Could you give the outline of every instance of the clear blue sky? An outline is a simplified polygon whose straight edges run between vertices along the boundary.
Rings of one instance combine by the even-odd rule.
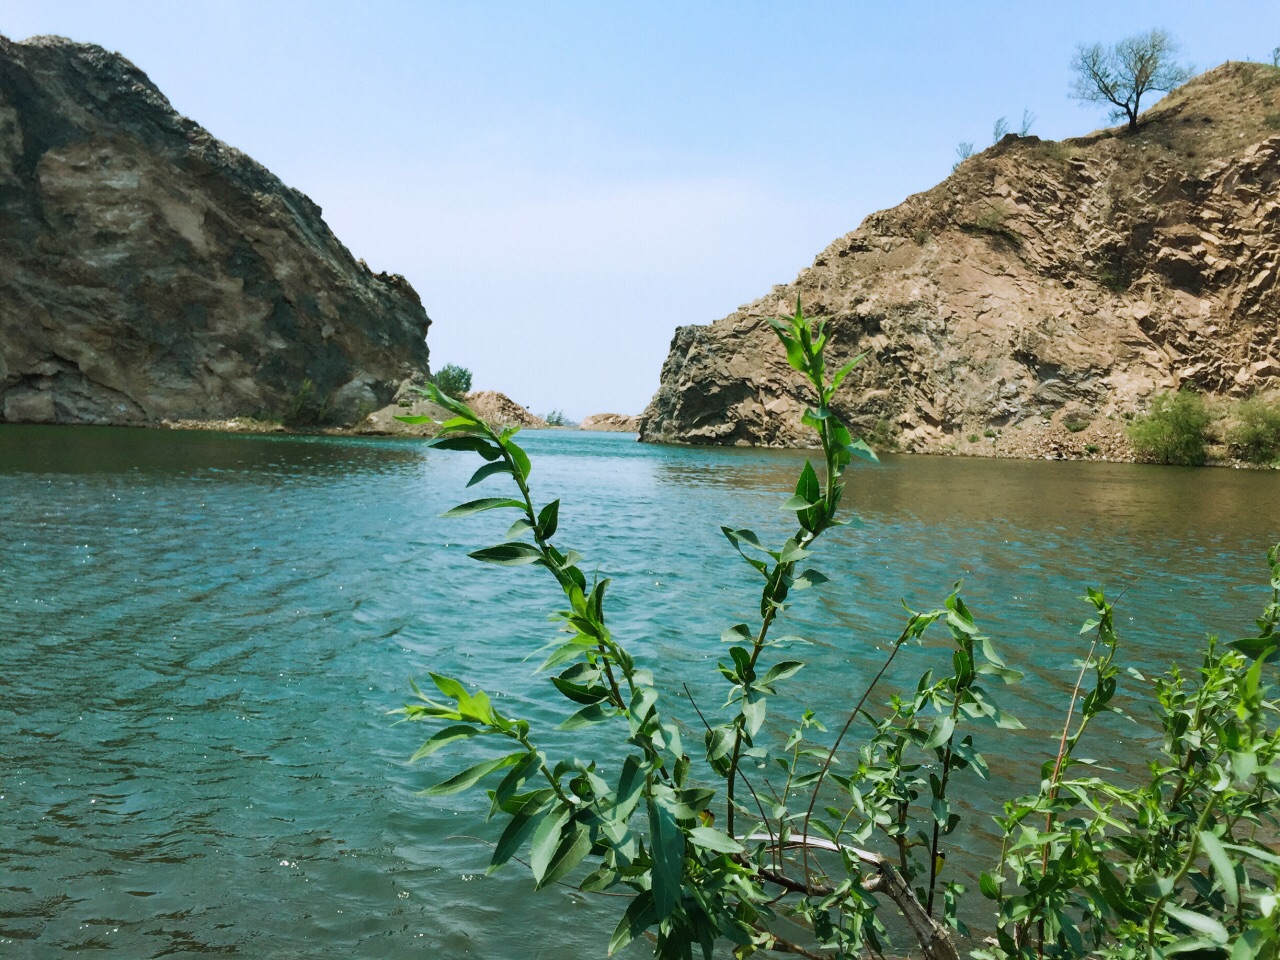
[[[1267,59],[1280,41],[1280,2],[1262,2],[819,2],[361,2],[0,0],[0,32],[14,40],[51,32],[118,50],[147,72],[178,109],[312,197],[354,255],[412,281],[434,321],[429,339],[434,367],[454,361],[474,370],[476,387],[500,389],[540,413],[639,412],[652,394],[675,326],[712,321],[795,276],[830,241],[856,227],[865,215],[933,185],[948,173],[960,140],[987,146],[995,118],[1005,114],[1015,128],[1025,106],[1038,116],[1031,132],[1058,139],[1103,126],[1104,111],[1068,100],[1069,60],[1077,42],[1113,41],[1160,25],[1174,34],[1199,70],[1229,59]]]

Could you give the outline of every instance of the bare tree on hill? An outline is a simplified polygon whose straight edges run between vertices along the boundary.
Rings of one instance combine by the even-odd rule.
[[[1169,91],[1189,80],[1193,72],[1191,66],[1174,62],[1180,46],[1165,30],[1154,29],[1148,33],[1125,38],[1110,48],[1098,43],[1078,46],[1070,65],[1076,75],[1070,95],[1085,102],[1110,103],[1113,107],[1111,115],[1112,120],[1127,119],[1129,132],[1137,131],[1141,97],[1149,91]]]

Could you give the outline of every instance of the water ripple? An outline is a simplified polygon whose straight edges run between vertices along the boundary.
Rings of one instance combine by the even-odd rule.
[[[415,794],[466,755],[423,769],[405,764],[423,732],[387,717],[428,668],[459,676],[534,723],[549,752],[573,755],[582,745],[553,727],[562,715],[544,680],[530,678],[530,655],[555,635],[545,616],[559,601],[539,571],[484,568],[464,554],[503,535],[501,517],[445,522],[438,514],[461,498],[473,463],[414,443],[4,426],[0,431],[0,956],[56,957],[88,949],[124,958],[198,955],[419,957],[600,957],[619,905],[560,889],[536,894],[518,867],[483,878],[487,847],[459,835],[495,836],[480,797],[464,794],[427,801]],[[971,606],[1009,658],[1031,674],[1016,707],[1031,733],[992,744],[993,782],[959,802],[984,811],[1032,778],[1069,689],[1084,584],[1132,585],[1119,612],[1129,660],[1145,670],[1191,652],[1205,631],[1241,634],[1263,601],[1261,553],[1276,537],[1276,474],[888,457],[883,467],[856,470],[846,496],[864,520],[833,535],[815,562],[837,582],[795,605],[784,630],[807,637],[813,667],[792,681],[805,703],[830,718],[845,709],[902,623],[899,599],[930,608],[962,577]],[[701,707],[714,710],[725,696],[713,669],[725,625],[752,617],[756,587],[717,529],[722,522],[782,537],[788,517],[776,510],[804,457],[793,453],[652,448],[609,435],[530,434],[535,490],[546,500],[562,495],[561,540],[589,548],[588,570],[611,576],[615,633],[668,680],[687,679]],[[904,656],[894,680],[909,683],[942,643]],[[693,713],[684,701],[672,707],[695,737]],[[621,747],[606,740],[591,752],[609,756]]]

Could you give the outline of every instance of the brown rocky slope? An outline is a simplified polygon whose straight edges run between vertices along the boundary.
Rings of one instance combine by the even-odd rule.
[[[1143,408],[1154,392],[1189,385],[1212,394],[1238,396],[1280,389],[1280,68],[1231,62],[1194,79],[1147,111],[1137,136],[1105,131],[1060,143],[1013,135],[963,163],[943,184],[866,219],[858,229],[834,242],[794,281],[710,325],[677,329],[657,393],[641,418],[642,441],[805,446],[809,437],[799,421],[806,399],[766,321],[793,310],[799,295],[808,314],[826,319],[832,336],[831,363],[871,351],[837,398],[838,412],[863,432],[913,451],[1016,455],[1129,455],[1120,419]]]
[[[175,112],[163,94],[129,60],[98,47],[45,36],[18,43],[0,37],[0,421],[143,423],[169,419],[207,420],[245,415],[305,422],[352,422],[391,400],[401,379],[427,368],[427,316],[414,290],[399,276],[373,273],[341,244],[322,220],[320,208],[258,164]]]

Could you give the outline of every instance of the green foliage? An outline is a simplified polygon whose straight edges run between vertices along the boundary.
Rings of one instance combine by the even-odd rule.
[[[814,402],[802,418],[821,440],[821,470],[807,461],[782,509],[795,517],[795,532],[773,548],[749,529],[721,528],[760,586],[758,618],[724,630],[725,653],[716,666],[727,692],[718,716],[687,698],[704,726],[700,739],[674,717],[677,688],[657,681],[612,633],[607,614],[608,580],[588,579],[581,554],[557,547],[559,500],[537,508],[528,487],[532,464],[510,429],[496,430],[434,386],[427,393],[451,412],[433,445],[482,457],[471,483],[499,475],[515,487],[513,496],[474,499],[447,511],[450,518],[508,510],[516,516],[505,541],[469,554],[483,563],[538,566],[556,581],[565,602],[554,618],[561,630],[540,667],[565,702],[562,730],[616,729],[626,755],[609,762],[591,758],[588,738],[575,758],[548,757],[531,722],[502,713],[486,693],[433,673],[432,688],[398,712],[436,727],[413,759],[422,759],[479,736],[502,746],[462,770],[454,767],[423,795],[444,796],[488,784],[489,816],[501,825],[490,869],[523,854],[539,887],[566,880],[586,892],[621,893],[630,899],[607,945],[610,955],[647,933],[657,958],[710,958],[721,941],[740,959],[765,951],[847,960],[894,951],[881,900],[900,913],[917,952],[930,960],[958,960],[957,939],[971,936],[959,912],[963,890],[947,866],[946,849],[974,848],[956,785],[991,775],[978,743],[985,730],[1022,728],[998,703],[994,689],[1021,679],[1002,659],[955,588],[937,610],[905,612],[905,625],[834,734],[807,709],[788,736],[772,735],[786,695],[804,698],[794,679],[806,666],[773,628],[802,592],[828,582],[810,563],[820,536],[840,523],[844,471],[855,456],[875,460],[870,448],[852,437],[830,407],[837,389],[861,356],[829,376],[822,357],[827,334],[798,310],[775,326],[789,363],[809,382]],[[972,954],[986,960],[1086,957],[1157,959],[1178,954],[1221,960],[1274,959],[1280,946],[1280,858],[1267,847],[1277,828],[1280,743],[1265,665],[1280,649],[1280,556],[1270,551],[1272,597],[1254,636],[1225,649],[1211,642],[1196,675],[1173,671],[1151,683],[1130,671],[1154,696],[1162,740],[1147,774],[1132,783],[1076,754],[1094,719],[1117,711],[1119,641],[1112,605],[1100,591],[1089,590],[1089,644],[1062,731],[1032,793],[1008,802],[997,822],[1004,842],[998,860],[981,878],[980,894],[992,903],[995,937]],[[871,698],[899,653],[914,647],[933,660],[911,692],[892,693],[880,708]]]
[[[567,426],[569,423],[568,419],[562,410],[554,409],[547,414],[544,419],[548,426],[557,427]]]
[[[328,398],[317,401],[314,383],[310,378],[305,378],[285,408],[280,421],[285,427],[311,427],[322,422],[328,412]]]
[[[472,372],[467,368],[451,363],[443,366],[431,379],[432,384],[443,394],[455,400],[461,400],[472,388]]]
[[[1165,464],[1200,465],[1207,460],[1208,429],[1213,418],[1203,397],[1198,393],[1184,391],[1175,393],[1161,393],[1154,397],[1149,415],[1136,418],[1128,428],[1128,434],[1136,452],[1141,457]]]
[[[896,424],[891,420],[882,417],[874,424],[867,439],[874,448],[892,451],[897,449],[899,432]]]
[[[1083,431],[1091,424],[1091,419],[1084,415],[1078,412],[1071,412],[1066,415],[1062,421],[1064,427],[1070,432],[1074,433]]]
[[[996,438],[998,436],[998,432],[993,428],[988,428],[984,429],[983,435],[985,438],[992,439]]]
[[[1267,403],[1259,398],[1252,398],[1237,405],[1233,412],[1236,422],[1228,434],[1228,444],[1235,455],[1251,463],[1270,464],[1280,459],[1280,403]]]
[[[1012,246],[1020,246],[1022,242],[1021,237],[1007,226],[1006,222],[1009,216],[1009,212],[1005,207],[993,204],[972,221],[960,225],[962,230],[970,233],[985,234],[1002,241]]]
[[[1112,46],[1105,47],[1098,43],[1078,46],[1070,64],[1074,77],[1071,96],[1082,101],[1106,104],[1111,107],[1111,120],[1127,120],[1127,129],[1132,132],[1137,130],[1142,98],[1148,91],[1169,91],[1191,79],[1191,67],[1175,62],[1180,46],[1166,31],[1155,29],[1147,33],[1128,37]]]
[[[1104,263],[1097,268],[1096,277],[1099,284],[1112,291],[1118,293],[1128,290],[1132,283],[1131,273],[1120,260],[1108,263]]]

